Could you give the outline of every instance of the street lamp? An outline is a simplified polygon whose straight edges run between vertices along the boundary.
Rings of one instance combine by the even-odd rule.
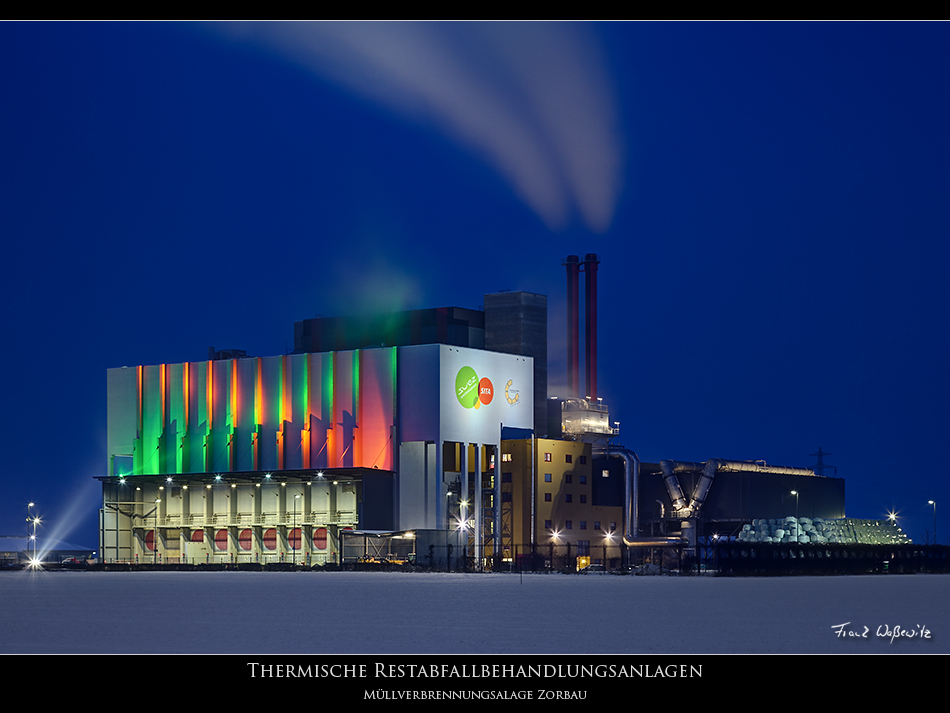
[[[797,490],[793,490],[789,492],[796,497],[796,524],[798,523],[799,515],[799,494]]]
[[[30,538],[32,545],[32,556],[30,566],[34,568],[38,566],[36,551],[37,538],[36,537],[36,528],[40,521],[40,517],[33,512],[35,505],[32,501],[28,505],[28,516],[25,520],[29,523],[32,523],[32,531]]]
[[[933,506],[933,536],[934,544],[937,544],[936,527],[936,504],[934,500],[930,500],[927,502]]]

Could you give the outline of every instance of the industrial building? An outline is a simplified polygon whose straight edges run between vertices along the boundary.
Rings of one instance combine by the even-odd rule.
[[[101,552],[106,561],[285,561],[299,557],[305,562],[333,561],[339,554],[344,530],[446,530],[473,519],[475,536],[482,537],[482,499],[465,496],[477,488],[469,470],[493,482],[503,427],[530,433],[533,427],[533,365],[532,358],[440,344],[433,344],[109,369],[107,378],[109,475],[103,478]]]
[[[487,293],[482,311],[451,307],[363,317],[310,318],[295,323],[293,354],[253,358],[238,350],[209,350],[208,361],[122,367],[108,370],[108,471],[102,480],[100,551],[105,562],[339,563],[351,558],[399,557],[412,548],[416,561],[444,565],[453,560],[472,566],[584,567],[592,563],[613,567],[629,559],[629,552],[670,548],[692,552],[708,530],[736,533],[754,518],[789,515],[788,493],[795,490],[797,511],[815,517],[844,517],[844,480],[818,477],[810,470],[739,461],[641,463],[635,453],[617,445],[618,432],[597,392],[597,255],[566,258],[568,305],[568,394],[547,398],[547,297],[527,292]],[[580,273],[585,274],[584,391],[580,387]]]

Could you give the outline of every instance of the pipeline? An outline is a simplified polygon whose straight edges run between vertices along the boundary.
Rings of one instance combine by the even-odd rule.
[[[608,446],[607,455],[624,460],[624,497],[625,505],[623,539],[628,544],[637,537],[638,525],[638,509],[639,473],[640,460],[635,453],[624,448]]]
[[[679,545],[679,538],[656,537],[638,537],[639,521],[638,502],[640,461],[636,453],[624,448],[616,446],[608,446],[605,454],[609,457],[614,457],[622,459],[625,467],[624,488],[624,529],[622,535],[624,543],[629,547],[658,546]]]
[[[685,509],[687,505],[687,501],[675,474],[679,472],[697,472],[702,470],[704,466],[702,463],[684,462],[668,460],[664,460],[659,463],[661,470],[664,484],[670,497],[674,513]]]
[[[789,475],[814,476],[814,471],[809,469],[778,466],[770,466],[760,461],[732,461],[720,459],[712,459],[704,463],[666,460],[660,462],[663,480],[673,505],[673,517],[688,519],[696,518],[707,496],[717,472],[752,472]],[[636,453],[619,446],[607,445],[606,456],[622,459],[624,463],[624,527],[622,535],[625,544],[630,547],[643,546],[658,546],[681,543],[680,538],[653,537],[638,537],[639,527],[638,497],[640,461]],[[688,502],[675,474],[686,472],[699,472],[700,477]]]
[[[661,470],[666,487],[671,499],[675,517],[692,518],[697,517],[717,472],[751,472],[786,475],[815,476],[814,471],[810,469],[780,466],[769,466],[763,461],[731,461],[720,459],[711,459],[705,463],[684,462],[665,460],[660,463]],[[695,486],[688,505],[675,473],[682,472],[700,472],[700,478]]]

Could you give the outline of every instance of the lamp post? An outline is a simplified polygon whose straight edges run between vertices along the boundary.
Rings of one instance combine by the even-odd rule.
[[[927,502],[933,506],[933,536],[934,544],[937,544],[936,525],[936,504],[934,500],[930,500]]]
[[[37,525],[40,521],[40,518],[34,513],[33,509],[35,505],[32,501],[28,505],[28,516],[26,520],[28,523],[32,523],[32,532],[30,536],[32,547],[32,556],[30,566],[34,568],[38,566],[36,554],[36,531]]]
[[[799,494],[797,490],[793,490],[789,492],[796,497],[796,526],[799,518]]]

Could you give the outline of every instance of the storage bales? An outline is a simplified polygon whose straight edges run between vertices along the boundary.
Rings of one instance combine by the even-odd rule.
[[[737,539],[741,542],[816,544],[832,543],[837,544],[908,544],[912,541],[893,523],[887,520],[866,520],[846,518],[837,520],[814,518],[797,518],[790,516],[783,519],[754,519],[751,524],[743,525]]]

